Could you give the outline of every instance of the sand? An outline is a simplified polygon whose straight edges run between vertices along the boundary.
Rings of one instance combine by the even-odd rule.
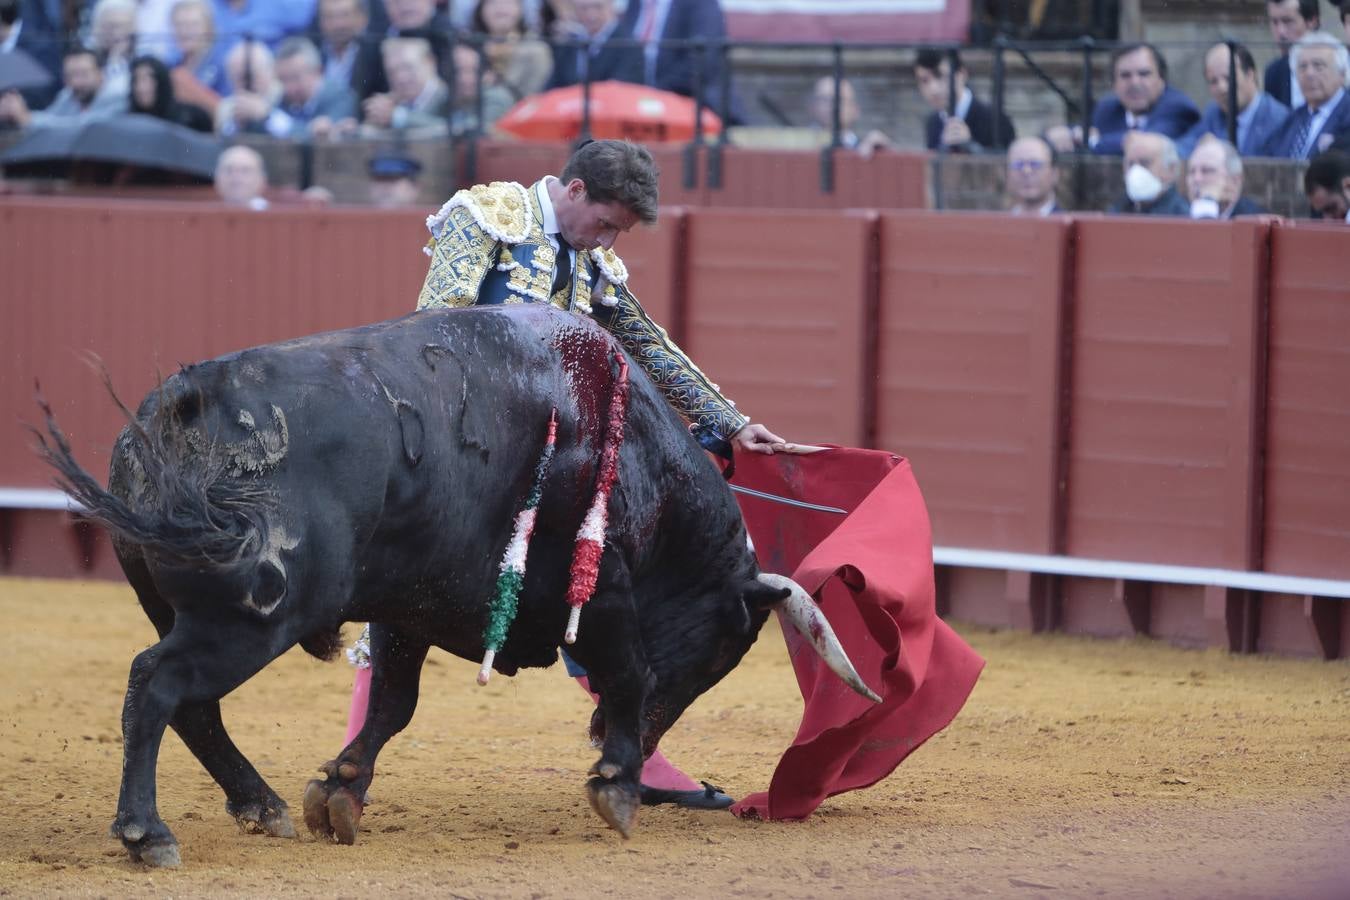
[[[833,798],[805,823],[745,822],[724,813],[645,808],[632,839],[625,842],[590,811],[583,794],[584,773],[597,756],[584,737],[590,703],[558,667],[475,686],[476,665],[434,650],[426,666],[418,715],[381,755],[359,842],[350,847],[243,834],[224,811],[223,795],[173,734],[166,735],[159,765],[159,810],[180,841],[183,866],[153,871],[133,863],[106,831],[115,811],[121,760],[120,713],[129,661],[155,638],[128,587],[112,583],[0,579],[10,674],[0,698],[0,801],[0,896],[401,896],[551,898],[588,897],[899,897],[1350,897],[1350,664],[1177,649],[1146,640],[1106,641],[958,628],[990,664],[958,720],[875,788]],[[772,622],[742,666],[693,706],[662,744],[676,763],[738,795],[762,789],[795,730],[801,706],[779,635]],[[316,765],[340,750],[352,675],[346,662],[319,663],[295,649],[223,701],[224,717],[237,743],[290,805],[301,832],[300,796]]]

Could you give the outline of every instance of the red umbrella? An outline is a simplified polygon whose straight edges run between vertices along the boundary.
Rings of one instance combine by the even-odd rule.
[[[604,81],[590,85],[590,136],[596,138],[615,138],[646,142],[677,142],[692,140],[694,131],[695,105],[694,100],[676,94],[630,83]],[[573,85],[525,98],[495,123],[496,129],[526,140],[545,141],[572,141],[579,137],[582,129],[584,94],[583,85]],[[705,107],[702,126],[704,135],[717,134],[721,128],[720,118]]]

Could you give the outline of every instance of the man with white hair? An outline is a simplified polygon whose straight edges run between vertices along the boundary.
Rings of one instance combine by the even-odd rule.
[[[102,93],[126,98],[130,88],[130,61],[133,54],[138,8],[133,0],[98,0],[91,11],[89,45],[102,59],[103,82]]]
[[[1337,39],[1321,31],[1304,35],[1291,49],[1291,67],[1305,100],[1270,138],[1262,149],[1262,155],[1300,160],[1306,160],[1327,149],[1340,136],[1350,132],[1350,107],[1346,87],[1350,80],[1350,57],[1345,46]]]
[[[231,147],[222,152],[218,159],[214,177],[215,188],[223,203],[231,206],[260,211],[268,208],[268,203],[263,195],[267,185],[265,166],[262,158],[256,150],[241,145]]]
[[[1130,131],[1125,135],[1123,143],[1123,165],[1126,195],[1111,205],[1106,212],[1116,214],[1190,216],[1190,205],[1178,193],[1176,184],[1181,174],[1181,162],[1174,143],[1167,135],[1143,131]]]
[[[1190,215],[1192,219],[1231,219],[1237,216],[1262,214],[1267,211],[1243,194],[1243,164],[1237,149],[1227,141],[1212,135],[1207,135],[1198,142],[1187,163],[1186,188],[1190,201]]]

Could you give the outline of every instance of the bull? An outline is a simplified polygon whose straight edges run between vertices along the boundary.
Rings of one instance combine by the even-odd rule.
[[[117,439],[106,490],[77,463],[49,408],[40,450],[58,472],[58,483],[110,532],[118,560],[160,640],[133,661],[123,710],[124,768],[113,831],[133,858],[151,865],[179,865],[178,842],[157,811],[155,769],[163,729],[171,726],[225,793],[227,810],[246,830],[294,837],[287,805],[231,741],[221,720],[219,700],[295,644],[324,660],[337,654],[343,622],[371,621],[372,684],[364,727],[304,790],[304,820],[317,837],[354,843],[378,753],[415,713],[422,662],[433,645],[471,661],[483,657],[489,601],[516,510],[532,481],[546,424],[556,411],[556,449],[541,495],[516,617],[492,666],[504,674],[555,663],[570,609],[563,598],[576,536],[592,492],[622,350],[598,325],[542,305],[424,311],[389,322],[264,346],[183,368],[149,393]],[[642,762],[690,703],[738,665],[772,609],[784,610],[840,676],[873,700],[814,603],[790,580],[760,572],[729,488],[652,383],[633,378],[595,589],[570,652],[587,670],[599,700],[590,728],[602,751],[585,786],[594,810],[626,838],[636,822]]]

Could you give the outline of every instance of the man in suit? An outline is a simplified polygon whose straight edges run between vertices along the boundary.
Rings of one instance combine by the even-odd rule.
[[[1236,54],[1237,148],[1242,155],[1256,155],[1289,114],[1290,110],[1277,100],[1260,90],[1254,58],[1245,46],[1238,44],[1235,48]],[[1177,141],[1178,150],[1183,158],[1187,157],[1204,135],[1228,138],[1229,75],[1232,56],[1226,43],[1219,43],[1210,48],[1204,59],[1205,78],[1212,100],[1203,113],[1199,122]]]
[[[816,80],[810,102],[811,128],[824,133],[827,144],[832,139],[834,115],[835,81],[832,76],[824,76]],[[841,146],[847,149],[859,149],[860,139],[855,129],[861,114],[854,85],[847,79],[841,79],[839,83],[839,113]]]
[[[630,0],[617,28],[618,34],[643,42],[643,70],[642,83],[689,97],[695,96],[696,80],[701,81],[703,101],[714,111],[721,111],[722,58],[717,50],[711,47],[701,53],[696,48],[675,46],[664,42],[703,40],[713,43],[727,40],[725,17],[718,0]],[[732,124],[743,122],[745,117],[736,94],[732,90],[730,100],[730,119]]]
[[[362,37],[370,23],[368,0],[319,0],[316,27],[318,38],[318,45],[324,65],[324,80],[346,83],[359,96],[365,92],[365,80],[371,73],[357,71],[356,63],[361,51]]]
[[[1123,153],[1123,140],[1127,132],[1135,130],[1146,131],[1177,138],[1186,133],[1199,119],[1199,111],[1185,94],[1167,84],[1167,64],[1160,52],[1150,44],[1142,43],[1121,47],[1113,53],[1111,62],[1113,95],[1100,101],[1095,108],[1088,142],[1094,152],[1104,155],[1117,155]]]
[[[1239,216],[1263,214],[1268,211],[1242,194],[1243,182],[1243,164],[1237,149],[1229,142],[1213,135],[1205,135],[1193,150],[1187,164],[1186,187],[1190,202],[1190,215],[1192,219],[1211,219],[1226,220]]]
[[[560,44],[554,54],[554,70],[545,88],[549,89],[581,83],[587,71],[591,82],[610,80],[643,83],[644,63],[641,47],[615,45],[632,39],[619,30],[619,20],[614,0],[573,0],[573,10],[580,28],[575,37],[582,44],[571,46]]]
[[[308,134],[316,137],[329,137],[336,123],[354,122],[357,110],[356,96],[345,81],[331,81],[324,78],[322,62],[318,49],[305,37],[292,37],[283,41],[277,49],[275,67],[282,94],[278,107],[279,111],[289,117],[292,124],[288,137],[297,138]]]
[[[390,37],[418,38],[427,41],[434,56],[436,74],[444,81],[452,67],[449,18],[443,10],[439,10],[435,0],[384,0],[383,6],[388,18],[370,15],[370,27],[352,64],[352,85],[362,103],[375,94],[387,94],[392,89],[387,77],[382,47],[383,40]],[[382,31],[376,30],[387,22]]]
[[[1168,136],[1136,129],[1125,135],[1123,143],[1123,164],[1125,187],[1125,196],[1114,202],[1106,211],[1111,214],[1186,216],[1190,216],[1190,204],[1178,193],[1176,185],[1181,173],[1181,162],[1174,143]]]
[[[451,99],[449,88],[437,73],[436,60],[429,44],[424,38],[385,38],[381,45],[385,72],[390,91],[368,97],[362,105],[363,121],[367,131],[417,129],[430,133],[445,134],[449,131],[447,120]]]
[[[975,97],[968,85],[968,73],[958,54],[950,53],[931,48],[923,48],[916,55],[915,73],[918,90],[931,111],[925,122],[925,146],[932,151],[943,147],[950,152],[979,152],[1006,148],[1015,137],[1013,125],[1005,113],[998,119],[999,127],[995,129],[995,116],[992,108]],[[949,84],[954,81],[956,103],[949,102]],[[951,78],[953,63],[955,67],[955,78]]]
[[[1017,138],[1008,148],[1006,181],[1007,191],[1012,201],[1009,210],[1013,215],[1042,216],[1062,212],[1056,200],[1056,192],[1060,178],[1057,155],[1048,141],[1039,136]]]
[[[1271,33],[1280,48],[1281,54],[1266,67],[1264,78],[1266,92],[1293,110],[1304,103],[1304,98],[1296,80],[1292,77],[1289,52],[1292,45],[1309,33],[1317,31],[1320,27],[1319,0],[1267,0],[1267,15]]]
[[[1291,50],[1291,62],[1298,83],[1306,102],[1292,113],[1262,147],[1262,155],[1299,160],[1309,159],[1330,147],[1337,138],[1350,131],[1350,104],[1346,87],[1350,80],[1350,57],[1345,46],[1328,34],[1316,32],[1304,36]]]

